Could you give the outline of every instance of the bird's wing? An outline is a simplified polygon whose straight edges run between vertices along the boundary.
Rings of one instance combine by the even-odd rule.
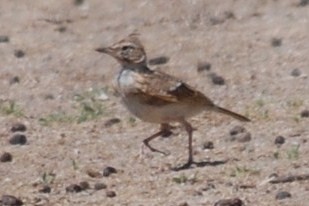
[[[193,101],[198,100],[198,101],[205,100],[206,97],[201,93],[182,81],[174,77],[167,74],[160,72],[156,71],[150,74],[140,74],[142,75],[138,82],[138,91],[142,96],[144,100],[149,104],[159,105],[166,104],[181,102]]]

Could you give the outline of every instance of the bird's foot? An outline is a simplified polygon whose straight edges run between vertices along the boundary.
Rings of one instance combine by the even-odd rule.
[[[195,162],[193,160],[189,159],[185,164],[177,167],[172,168],[173,171],[178,171],[183,170],[190,169],[193,164],[195,164]]]

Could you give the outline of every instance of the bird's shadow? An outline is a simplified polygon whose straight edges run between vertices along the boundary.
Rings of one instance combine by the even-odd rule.
[[[190,169],[192,169],[195,168],[191,166],[195,165],[197,167],[215,166],[218,166],[224,164],[228,162],[228,160],[218,160],[216,161],[207,161],[193,162],[189,165],[185,165],[177,167],[174,167],[170,170],[175,171],[180,171]]]

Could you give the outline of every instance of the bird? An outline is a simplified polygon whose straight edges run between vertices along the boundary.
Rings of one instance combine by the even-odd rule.
[[[195,162],[193,156],[192,139],[194,129],[188,119],[205,111],[212,111],[224,114],[243,122],[250,122],[249,118],[219,106],[215,104],[212,100],[202,93],[177,77],[173,76],[161,71],[150,69],[147,63],[147,55],[144,47],[139,38],[139,34],[133,33],[107,47],[94,48],[97,52],[104,53],[114,58],[122,66],[117,77],[117,85],[122,101],[128,110],[135,116],[145,122],[155,123],[160,125],[160,130],[143,140],[143,144],[153,152],[166,153],[151,146],[150,142],[156,138],[169,132],[172,128],[171,123],[178,122],[184,127],[188,136],[188,159],[184,164],[176,169],[189,169]]]

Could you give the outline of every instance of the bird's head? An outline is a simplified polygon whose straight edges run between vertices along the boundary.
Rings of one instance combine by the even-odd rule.
[[[131,34],[127,37],[119,41],[108,47],[104,47],[98,48],[95,50],[102,53],[105,53],[115,58],[118,62],[124,66],[131,66],[146,65],[147,59],[147,57],[144,48],[142,44],[137,36],[138,35],[134,33],[132,34]]]

